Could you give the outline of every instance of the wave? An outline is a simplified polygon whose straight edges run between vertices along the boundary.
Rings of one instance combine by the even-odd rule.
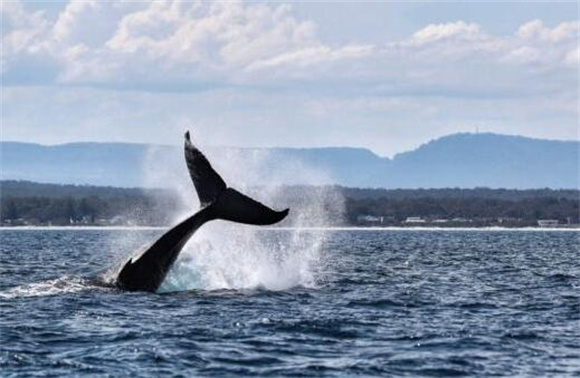
[[[17,286],[1,291],[0,292],[0,299],[9,299],[48,296],[59,295],[67,293],[76,293],[92,289],[99,288],[103,289],[107,286],[103,284],[98,284],[97,281],[86,279],[88,278],[76,277],[71,275],[67,275],[62,277],[41,282]]]

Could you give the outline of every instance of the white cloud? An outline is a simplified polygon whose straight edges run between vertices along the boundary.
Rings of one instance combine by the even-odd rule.
[[[541,20],[533,20],[522,25],[518,30],[517,35],[520,39],[535,42],[540,42],[557,43],[568,42],[577,43],[579,27],[578,22],[564,22],[551,29],[545,26]]]
[[[386,154],[409,148],[413,143],[454,131],[472,131],[477,124],[490,131],[508,130],[528,135],[568,138],[578,131],[578,21],[548,25],[536,19],[516,26],[510,35],[496,35],[479,23],[460,21],[426,25],[405,37],[372,44],[361,38],[345,38],[343,43],[329,43],[320,29],[323,25],[297,16],[291,6],[264,2],[118,1],[71,1],[57,13],[32,11],[26,3],[10,1],[2,4],[2,74],[5,82],[3,132],[7,138],[25,140],[32,135],[42,141],[107,139],[169,142],[184,125],[192,124],[214,144],[364,145]],[[176,132],[159,132],[159,124]],[[47,131],[46,119],[52,122]]]
[[[467,23],[462,21],[441,24],[431,24],[413,34],[408,42],[413,45],[419,45],[447,40],[452,40],[467,41],[467,42],[484,40],[488,38],[482,31],[480,25],[473,23]]]
[[[99,62],[120,62],[117,66],[109,64],[113,75],[122,75],[124,68],[131,70],[137,65],[139,69],[155,67],[152,71],[144,70],[149,75],[192,80],[191,73],[203,76],[200,81],[226,77],[233,81],[248,66],[257,61],[290,51],[316,44],[314,25],[307,21],[298,21],[292,16],[290,7],[283,5],[273,7],[263,4],[252,4],[247,6],[238,2],[220,2],[208,4],[181,2],[153,2],[143,9],[126,14],[120,21],[114,35],[85,60],[87,67],[95,66]],[[68,76],[68,80],[82,80],[91,75],[91,70]],[[134,61],[136,55],[141,59],[140,65]]]
[[[579,41],[578,37],[579,29],[579,25],[578,21],[572,22],[563,22],[553,28],[546,27],[541,20],[533,20],[520,26],[515,37],[510,42],[510,50],[505,53],[502,61],[513,64],[536,65],[555,68],[564,67],[577,68],[574,54],[577,50]]]
[[[575,49],[578,45],[578,22],[564,22],[552,28],[546,27],[541,20],[533,20],[520,26],[514,36],[494,36],[484,32],[481,26],[475,23],[466,23],[462,21],[440,24],[429,25],[413,34],[409,39],[387,45],[391,50],[402,51],[406,54],[405,58],[412,59],[419,63],[431,64],[435,61],[446,62],[461,60],[477,61],[495,65],[501,70],[503,64],[518,65],[538,65],[545,69],[560,69],[564,67],[573,65]]]
[[[257,70],[275,67],[293,65],[301,67],[309,66],[326,62],[331,62],[349,59],[358,59],[368,57],[372,55],[375,48],[371,45],[349,45],[335,49],[322,45],[306,48],[284,53],[264,60],[259,60],[248,66],[248,70]]]
[[[39,48],[38,43],[46,34],[50,27],[49,23],[43,16],[42,12],[27,12],[22,3],[18,1],[3,3],[0,8],[2,20],[2,46],[1,73],[4,74],[10,71],[11,67],[17,63],[17,57],[23,55],[33,55],[38,53]]]
[[[532,65],[545,71],[573,68],[578,64],[578,22],[564,22],[551,28],[536,20],[525,23],[512,36],[495,36],[488,33],[477,23],[461,21],[428,25],[400,41],[386,41],[383,47],[360,43],[332,46],[318,38],[317,26],[313,21],[297,19],[289,5],[264,3],[167,1],[125,2],[71,1],[56,18],[50,19],[42,13],[29,11],[19,2],[9,2],[3,5],[3,17],[9,20],[2,37],[4,52],[2,59],[2,73],[9,78],[19,61],[34,59],[38,65],[43,61],[54,70],[46,73],[48,81],[72,84],[153,87],[244,84],[292,84],[292,80],[322,82],[331,80],[351,83],[361,80],[364,85],[376,85],[378,80],[408,80],[409,85],[414,86],[447,78],[446,72],[454,71],[458,76],[472,76],[478,74],[472,70],[484,65],[486,70],[495,70],[499,76],[513,65]]]
[[[37,40],[45,33],[49,26],[48,22],[44,18],[42,12],[27,12],[20,1],[3,3],[1,8],[2,16],[2,40],[4,53],[8,56],[20,53],[24,51],[33,52]]]
[[[576,46],[576,48],[571,50],[567,53],[564,61],[565,63],[573,68],[577,68],[580,63],[580,48]]]

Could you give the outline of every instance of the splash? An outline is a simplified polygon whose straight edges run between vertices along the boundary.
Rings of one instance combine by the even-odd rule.
[[[42,282],[18,286],[0,292],[0,298],[7,299],[33,297],[37,297],[57,295],[65,293],[78,293],[94,287],[85,279],[68,275],[59,278]]]
[[[298,182],[311,185],[332,182],[326,174],[295,159],[270,153],[266,150],[234,149],[205,149],[201,146],[214,167],[229,185],[276,209],[291,208],[290,216],[280,224],[286,229],[266,228],[216,221],[205,225],[197,232],[185,248],[160,289],[161,292],[201,289],[206,290],[263,288],[269,290],[285,290],[296,286],[315,287],[323,278],[322,273],[324,264],[323,247],[328,231],[322,229],[305,231],[301,228],[314,226],[323,227],[339,223],[343,213],[344,201],[336,188],[329,186],[313,188],[304,186],[288,187],[282,185],[287,182]],[[172,225],[198,210],[199,202],[188,176],[182,156],[175,151],[168,155],[167,151],[150,150],[144,171],[145,181],[149,186],[167,186],[170,182],[174,194],[183,205],[174,215]]]
[[[200,288],[208,290],[227,289],[247,289],[262,288],[270,290],[285,290],[297,286],[316,287],[315,269],[321,263],[320,246],[323,239],[322,234],[295,230],[290,231],[260,230],[253,227],[232,225],[219,221],[204,228],[186,248],[182,256],[161,287],[159,291],[171,291],[188,290]]]

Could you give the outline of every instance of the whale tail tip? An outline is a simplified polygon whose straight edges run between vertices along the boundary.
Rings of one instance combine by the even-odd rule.
[[[188,169],[200,201],[202,208],[209,206],[214,207],[214,215],[216,219],[221,219],[240,223],[256,225],[269,225],[277,223],[285,218],[289,212],[289,208],[281,211],[276,211],[245,195],[232,188],[229,188],[221,177],[213,168],[203,153],[192,143],[189,131],[185,132],[185,157]]]

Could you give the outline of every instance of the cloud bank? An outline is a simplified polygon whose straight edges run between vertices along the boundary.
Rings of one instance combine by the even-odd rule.
[[[110,115],[100,116],[102,110],[114,110],[128,128],[116,135],[119,140],[133,135],[138,122],[145,125],[152,120],[175,123],[182,121],[222,126],[244,143],[244,131],[232,132],[233,124],[241,118],[254,123],[253,132],[266,132],[267,138],[256,143],[273,145],[277,134],[287,135],[292,144],[305,144],[285,130],[303,122],[307,138],[320,142],[324,134],[328,143],[348,144],[346,135],[356,144],[375,147],[377,135],[410,138],[417,130],[406,130],[411,123],[427,122],[430,126],[429,137],[457,129],[457,125],[485,124],[491,129],[505,127],[511,116],[513,128],[508,133],[559,137],[572,135],[572,120],[577,117],[579,48],[579,23],[576,19],[549,26],[537,18],[518,25],[510,35],[493,35],[478,23],[461,20],[429,24],[404,37],[379,43],[369,43],[359,40],[341,44],[323,41],[317,21],[296,17],[293,6],[279,3],[160,1],[148,2],[70,1],[57,12],[47,12],[20,1],[2,2],[2,48],[1,71],[5,96],[5,133],[10,138],[19,138],[32,130],[16,132],[15,124],[38,128],[38,120],[23,114],[23,97],[47,96],[47,88],[61,103],[40,98],[38,111],[42,112],[42,106],[83,109],[90,102],[92,108],[81,113],[72,111],[69,119],[59,113],[56,117],[62,128],[79,125],[101,133],[109,130],[98,122],[116,123]],[[550,117],[555,121],[566,120],[552,126],[567,129],[553,134],[539,129],[538,119]],[[154,112],[168,108],[172,110],[171,119]],[[354,136],[351,127],[358,127],[367,138]],[[101,90],[130,94],[102,96]],[[186,106],[193,99],[200,102],[199,106]],[[191,94],[187,102],[178,94]],[[158,93],[154,100],[148,93]]]
[[[384,45],[358,44],[331,46],[318,39],[316,25],[313,21],[295,19],[290,5],[234,2],[100,2],[95,0],[69,3],[56,17],[51,18],[39,11],[28,11],[22,2],[8,2],[1,7],[4,24],[3,36],[2,72],[8,83],[19,84],[18,66],[36,63],[45,76],[43,81],[62,84],[145,85],[188,83],[226,85],[252,84],[273,85],[281,81],[299,80],[316,82],[331,77],[336,80],[377,79],[392,76],[393,71],[403,71],[407,80],[417,78],[422,71],[460,62],[509,68],[514,66],[541,71],[575,69],[579,62],[577,21],[564,22],[550,28],[537,19],[521,25],[514,35],[504,36],[489,35],[479,24],[460,21],[428,25],[401,41],[385,41]]]

